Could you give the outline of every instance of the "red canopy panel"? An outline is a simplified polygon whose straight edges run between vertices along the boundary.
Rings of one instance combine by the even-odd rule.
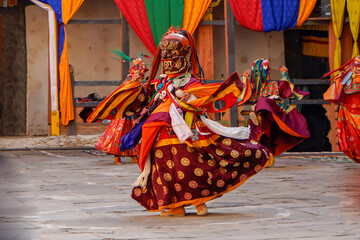
[[[262,11],[261,8],[261,0],[229,0],[230,4],[231,7],[234,13],[234,15],[239,24],[245,27],[255,31],[263,31]]]
[[[149,23],[145,6],[144,0],[138,0],[134,1],[126,0],[114,0],[123,15],[133,30],[137,35],[152,55],[154,55],[156,48]]]

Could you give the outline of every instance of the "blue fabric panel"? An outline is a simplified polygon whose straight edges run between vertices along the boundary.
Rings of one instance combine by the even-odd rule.
[[[62,1],[60,0],[39,0],[42,2],[51,6],[51,7],[54,11],[56,15],[56,17],[58,24],[62,24],[61,25],[58,38],[59,38],[58,47],[58,64],[60,63],[60,59],[62,54],[64,43],[65,36],[65,32],[63,24],[62,15]]]
[[[62,1],[60,0],[38,0],[46,4],[50,5],[56,14],[57,21],[60,23],[63,23],[62,16]]]
[[[60,27],[58,44],[58,65],[60,62],[60,58],[61,58],[64,45],[65,35],[65,31],[63,23]]]
[[[261,0],[262,15],[263,21],[263,31],[265,32],[276,31],[280,31],[291,28],[295,26],[297,22],[299,12],[300,0]]]
[[[120,151],[125,151],[129,149],[133,149],[137,144],[140,141],[142,132],[142,128],[143,124],[147,121],[143,121],[139,123],[138,123],[133,127],[132,127],[128,133],[124,135],[121,139]]]

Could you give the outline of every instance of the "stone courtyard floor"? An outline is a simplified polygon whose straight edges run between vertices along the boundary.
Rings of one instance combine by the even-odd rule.
[[[158,213],[150,213],[146,211],[132,199],[130,195],[133,183],[140,172],[136,164],[132,164],[129,159],[124,159],[124,165],[113,165],[112,156],[90,149],[64,150],[6,150],[0,151],[0,240],[87,240],[144,239],[321,239],[360,239],[360,164],[356,164],[342,155],[335,156],[324,154],[300,154],[293,156],[284,156],[277,158],[274,167],[266,168],[237,189],[219,198],[209,202],[209,214],[203,217],[197,216],[195,208],[188,207],[186,217],[160,217]]]

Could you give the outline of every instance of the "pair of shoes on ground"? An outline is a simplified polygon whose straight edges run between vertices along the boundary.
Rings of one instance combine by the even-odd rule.
[[[166,211],[161,212],[160,215],[161,216],[185,216],[185,208],[183,207],[179,207],[177,208],[172,208]],[[202,216],[206,215],[208,211],[207,207],[204,203],[197,206],[196,205],[197,210],[197,214],[198,216]]]
[[[122,164],[122,162],[120,158],[120,156],[114,156],[114,162],[117,166],[118,165]]]
[[[114,163],[118,165],[123,164],[123,162],[121,160],[120,156],[114,156]],[[137,163],[137,157],[135,156],[131,156],[131,163]]]
[[[131,163],[137,163],[137,156],[131,156]]]

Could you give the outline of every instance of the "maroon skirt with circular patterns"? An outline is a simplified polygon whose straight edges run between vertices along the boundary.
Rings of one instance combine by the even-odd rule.
[[[265,165],[269,159],[269,151],[264,147],[256,142],[248,140],[237,140],[229,138],[219,137],[214,144],[201,148],[194,148],[190,147],[186,144],[175,144],[154,148],[151,153],[151,172],[145,188],[135,187],[132,193],[132,198],[137,201],[149,211],[156,211],[188,205],[198,205],[217,197],[236,188],[252,176],[259,172]]]

